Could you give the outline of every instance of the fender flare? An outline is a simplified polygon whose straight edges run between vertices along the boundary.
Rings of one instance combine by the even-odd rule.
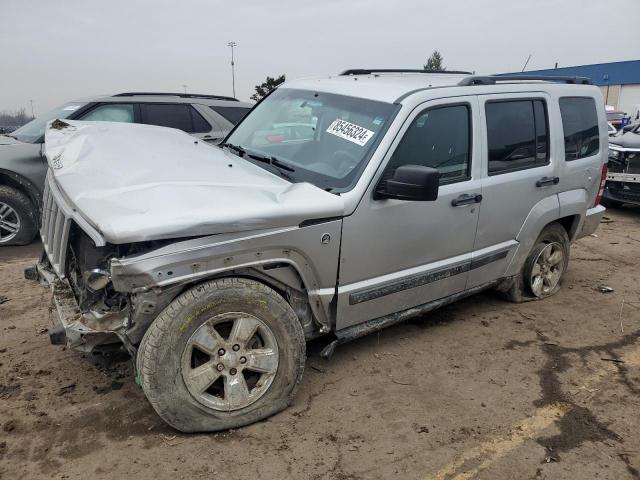
[[[518,275],[530,251],[539,235],[546,225],[560,218],[560,205],[558,196],[555,194],[542,199],[532,207],[516,237],[518,243],[518,247],[509,264],[505,273],[506,277]]]
[[[27,195],[37,209],[37,218],[40,219],[42,200],[42,194],[41,192],[32,181],[21,175],[13,171],[0,168],[0,184],[4,184],[10,187],[17,188]],[[11,181],[7,182],[3,181],[3,177],[7,178]]]

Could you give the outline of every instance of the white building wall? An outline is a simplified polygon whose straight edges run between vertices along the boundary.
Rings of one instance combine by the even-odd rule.
[[[617,109],[627,113],[635,119],[639,112],[640,108],[640,84],[630,84],[628,85],[623,85],[620,92]]]

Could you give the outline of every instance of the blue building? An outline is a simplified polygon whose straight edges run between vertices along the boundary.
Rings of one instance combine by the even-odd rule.
[[[525,74],[529,75],[570,76],[578,76],[590,78],[593,83],[601,88],[605,103],[636,118],[640,112],[640,60],[625,61],[585,65],[541,70],[531,70],[510,74],[514,75]]]

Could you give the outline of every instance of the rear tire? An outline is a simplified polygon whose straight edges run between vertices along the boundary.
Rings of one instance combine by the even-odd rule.
[[[524,263],[520,274],[515,277],[505,293],[508,299],[516,303],[547,298],[557,293],[568,267],[570,248],[570,241],[567,233],[563,226],[555,222],[546,226],[541,233],[529,253]]]
[[[25,245],[31,243],[37,234],[37,208],[33,205],[28,196],[16,189],[5,185],[0,185],[0,246],[17,245]]]
[[[141,343],[137,357],[137,369],[143,391],[153,407],[163,420],[176,429],[185,432],[215,431],[243,426],[268,417],[287,407],[292,400],[303,372],[305,359],[305,339],[299,320],[287,302],[272,289],[256,281],[240,278],[224,278],[210,281],[197,286],[179,296],[164,310],[148,329]]]

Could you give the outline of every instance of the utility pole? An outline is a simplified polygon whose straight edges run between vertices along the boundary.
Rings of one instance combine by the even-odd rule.
[[[35,118],[34,111],[33,102],[32,98],[30,101],[32,116],[32,118]]]
[[[237,46],[236,42],[232,41],[227,44],[231,49],[231,61],[232,77],[232,81],[233,97],[237,96],[236,95],[235,90],[235,83],[234,52],[234,47]]]
[[[187,92],[187,85],[185,84],[183,84],[184,93],[186,94]]]

